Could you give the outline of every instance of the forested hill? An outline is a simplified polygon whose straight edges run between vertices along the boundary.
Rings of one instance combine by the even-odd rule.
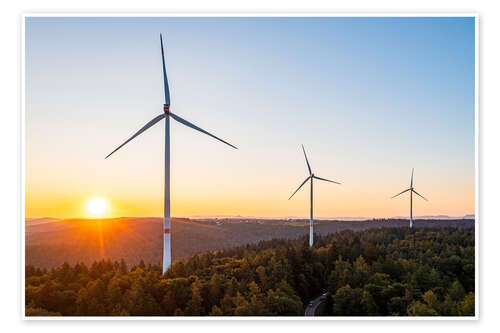
[[[88,265],[103,259],[114,261],[124,259],[130,266],[139,264],[142,259],[147,264],[161,264],[163,252],[163,219],[159,218],[71,219],[58,220],[47,218],[26,221],[26,264],[48,269],[59,266],[66,262],[73,265],[82,262]],[[286,238],[293,239],[308,235],[307,220],[280,220],[239,218],[193,219],[173,218],[172,223],[172,255],[174,260],[185,258],[197,253],[223,249],[276,238]],[[324,235],[344,230],[360,230],[389,227],[408,227],[408,220],[400,219],[380,219],[376,220],[354,221],[321,220],[315,221],[315,233]],[[432,227],[469,227],[474,225],[474,220],[461,219],[455,220],[426,220],[420,219],[415,221],[415,228]]]
[[[447,316],[474,315],[474,300],[475,274],[474,228],[424,228],[411,230],[407,228],[385,228],[360,231],[344,231],[324,236],[317,236],[315,247],[308,248],[306,236],[294,240],[276,239],[199,255],[177,262],[162,276],[160,266],[139,264],[128,268],[125,262],[96,261],[89,267],[83,264],[65,265],[49,270],[26,266],[26,316],[51,315],[168,316],[177,315],[302,316],[309,300],[328,290],[327,301],[320,306],[322,314],[335,316],[440,315]]]

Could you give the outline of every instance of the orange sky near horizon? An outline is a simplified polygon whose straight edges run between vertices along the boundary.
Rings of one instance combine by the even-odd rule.
[[[171,199],[172,205],[172,215],[177,217],[230,215],[280,217],[291,216],[304,218],[309,216],[309,186],[305,186],[290,200],[286,200],[306,175],[304,168],[299,154],[295,175],[285,175],[279,179],[263,176],[259,183],[243,177],[241,181],[231,178],[209,177],[209,172],[201,170],[201,175],[194,177],[181,173],[172,179]],[[129,174],[126,182],[122,181],[123,171],[112,172],[111,168],[104,168],[110,174],[107,181],[103,178],[94,182],[79,182],[79,178],[71,178],[71,173],[63,177],[60,172],[46,173],[36,176],[36,172],[31,172],[27,177],[26,206],[26,217],[83,218],[92,217],[84,206],[91,197],[102,197],[108,200],[110,208],[102,217],[124,217],[163,216],[163,193],[161,165],[155,173],[147,175],[137,174]],[[314,213],[316,217],[382,217],[405,216],[409,215],[409,198],[406,194],[394,199],[388,199],[393,195],[408,187],[409,175],[400,174],[385,182],[375,179],[368,187],[363,184],[363,178],[333,177],[318,171],[318,175],[341,181],[343,185],[337,185],[324,182],[314,181]],[[414,196],[414,216],[439,215],[461,216],[474,213],[473,181],[468,184],[458,183],[453,187],[449,187],[451,179],[439,179],[431,174],[425,175],[417,170],[415,176],[415,186],[417,191],[428,198],[428,203]],[[81,179],[90,179],[91,175],[81,174]],[[430,186],[430,184],[443,184],[442,188]]]

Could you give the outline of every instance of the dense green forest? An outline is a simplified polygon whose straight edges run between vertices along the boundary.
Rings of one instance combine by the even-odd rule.
[[[328,295],[321,307],[320,315],[341,316],[473,316],[475,300],[474,228],[425,228],[414,230],[406,228],[382,228],[362,231],[344,231],[324,236],[317,236],[315,247],[309,248],[306,237],[293,240],[278,239],[202,254],[177,262],[162,276],[160,266],[140,264],[129,268],[125,262],[97,261],[88,267],[82,263],[71,266],[67,264],[49,270],[26,266],[26,316],[58,315],[69,316],[202,316],[206,315],[227,316],[302,316],[309,301],[327,291]]]

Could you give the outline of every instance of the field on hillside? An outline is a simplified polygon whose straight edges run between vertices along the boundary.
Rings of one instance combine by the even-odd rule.
[[[88,264],[101,259],[118,260],[123,259],[130,265],[138,264],[142,260],[147,264],[159,264],[162,260],[162,218],[118,218],[97,220],[85,219],[69,219],[65,220],[49,219],[34,219],[26,222],[26,264],[44,268],[58,266],[66,262],[72,264],[80,262]],[[277,238],[295,238],[308,235],[306,220],[267,220],[230,218],[226,219],[180,219],[174,218],[172,222],[172,254],[174,260],[188,257],[196,253],[232,247]],[[408,227],[408,220],[384,220],[352,221],[316,221],[315,232],[321,235],[346,230],[361,230],[386,227]],[[428,227],[474,227],[474,220],[416,220],[415,228]]]

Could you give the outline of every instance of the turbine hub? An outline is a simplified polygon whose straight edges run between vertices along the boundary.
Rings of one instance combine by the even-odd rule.
[[[165,114],[169,114],[170,110],[169,112],[169,105],[168,104],[164,104],[164,112]]]

